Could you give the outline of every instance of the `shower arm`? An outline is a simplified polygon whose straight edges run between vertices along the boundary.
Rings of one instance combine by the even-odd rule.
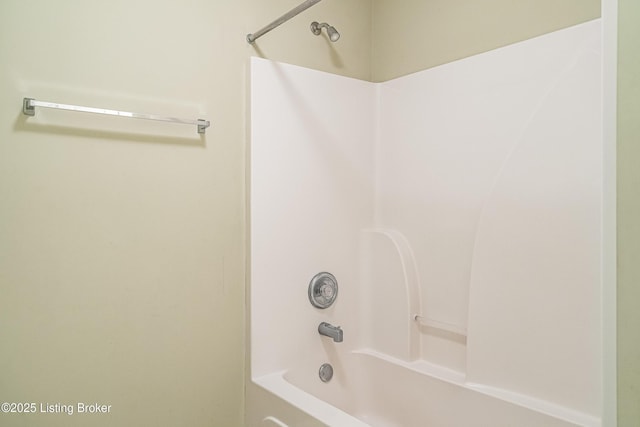
[[[257,39],[263,35],[287,21],[293,17],[304,11],[322,0],[307,0],[302,3],[261,29],[253,33],[247,34],[246,38],[247,42],[251,44]]]

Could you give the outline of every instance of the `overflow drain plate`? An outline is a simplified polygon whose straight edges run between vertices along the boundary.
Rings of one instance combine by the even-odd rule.
[[[321,380],[322,381],[326,383],[327,382],[331,380],[333,376],[333,367],[328,363],[324,363],[326,364],[321,365],[319,371],[319,376]]]

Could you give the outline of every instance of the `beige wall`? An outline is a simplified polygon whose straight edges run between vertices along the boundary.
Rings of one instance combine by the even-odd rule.
[[[70,0],[64,2],[5,0],[0,3],[0,295],[0,395],[3,401],[74,404],[78,402],[99,402],[112,405],[110,415],[0,414],[0,426],[242,426],[244,377],[245,195],[245,131],[247,57],[258,52],[267,57],[365,79],[369,77],[370,52],[365,47],[370,39],[370,0],[322,3],[250,46],[244,37],[299,3],[295,0],[266,1],[186,1],[117,0],[101,2]],[[67,103],[189,117],[203,116],[213,122],[202,140],[192,127],[39,109],[35,118],[26,119],[20,112],[24,96]],[[312,35],[307,26],[313,19],[329,21],[343,33],[339,45]]]
[[[618,103],[618,283],[618,425],[622,427],[640,426],[640,341],[639,337],[640,325],[640,312],[637,305],[640,300],[640,165],[640,87],[640,3],[636,0],[619,0]]]
[[[371,0],[324,0],[259,39],[252,45],[247,48],[250,54],[270,59],[370,81],[371,63]],[[255,32],[287,11],[301,3],[303,0],[249,0],[250,5],[245,12],[249,26],[246,32]],[[335,27],[341,34],[340,40],[336,43],[329,42],[324,31],[321,36],[314,36],[310,30],[311,21],[326,22]]]
[[[470,1],[466,0],[373,0],[372,81],[383,81],[483,52],[592,19],[600,16],[600,0],[528,0],[524,1],[496,0]]]

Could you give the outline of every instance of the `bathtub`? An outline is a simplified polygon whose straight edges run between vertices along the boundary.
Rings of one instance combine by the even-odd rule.
[[[254,382],[265,390],[307,414],[314,423],[304,425],[321,425],[341,427],[458,427],[488,426],[495,427],[546,427],[595,426],[600,424],[598,419],[569,409],[509,392],[484,386],[466,383],[462,374],[421,361],[415,362],[405,362],[368,349],[362,349],[337,356],[328,355],[334,370],[334,379],[324,384],[318,377],[318,367],[327,361],[320,358],[304,361],[291,369],[254,378]],[[262,426],[293,427],[303,425],[298,418],[292,425],[285,414],[270,413],[262,416]]]

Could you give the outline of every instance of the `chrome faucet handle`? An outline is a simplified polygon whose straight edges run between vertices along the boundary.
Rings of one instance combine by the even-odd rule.
[[[336,279],[332,274],[326,272],[322,272],[315,275],[309,284],[308,293],[309,300],[314,307],[322,309],[326,309],[333,304],[337,297],[338,291],[338,285]]]

